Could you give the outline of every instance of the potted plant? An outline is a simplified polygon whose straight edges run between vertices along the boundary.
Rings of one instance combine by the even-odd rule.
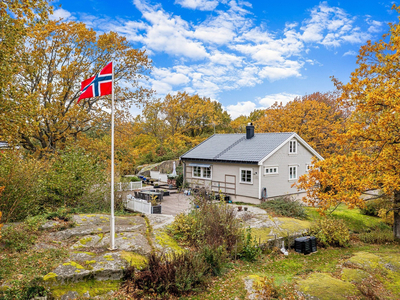
[[[238,211],[242,211],[242,206],[238,206]]]

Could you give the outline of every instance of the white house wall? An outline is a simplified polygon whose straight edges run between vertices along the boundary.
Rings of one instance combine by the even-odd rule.
[[[298,193],[297,189],[290,186],[298,180],[289,180],[289,166],[297,166],[297,178],[306,173],[306,165],[311,164],[313,154],[306,148],[297,141],[297,154],[289,154],[289,143],[286,144],[263,163],[262,173],[262,188],[267,187],[267,197],[273,197],[288,194]],[[269,175],[265,174],[265,168],[278,166],[278,174]]]
[[[192,162],[185,161],[186,165],[186,179],[193,184],[191,186],[202,186],[205,181],[205,187],[209,190],[211,190],[211,180],[214,182],[214,186],[217,186],[217,182],[221,182],[220,187],[221,191],[224,192],[224,190],[222,182],[225,182],[225,175],[232,175],[236,177],[228,176],[226,181],[235,180],[236,195],[248,197],[259,198],[259,166],[255,164],[254,165],[244,164],[221,163],[211,162],[203,162],[206,164],[211,164],[212,172],[212,180],[204,179],[206,180],[192,177],[192,169],[194,168],[188,165]],[[240,183],[240,172],[241,168],[252,169],[252,184],[246,183]],[[232,190],[227,190],[228,195]],[[227,186],[231,187],[234,185],[229,185]],[[213,190],[215,191],[218,189],[214,188]]]

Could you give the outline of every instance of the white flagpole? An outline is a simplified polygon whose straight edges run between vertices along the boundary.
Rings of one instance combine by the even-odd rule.
[[[114,250],[116,249],[115,244],[115,227],[114,206],[114,61],[112,61],[112,96],[111,117],[111,209],[110,230],[110,235],[111,239],[110,250]]]

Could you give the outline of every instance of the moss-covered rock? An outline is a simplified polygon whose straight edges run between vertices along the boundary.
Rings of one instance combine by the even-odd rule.
[[[121,251],[121,257],[126,260],[129,264],[129,265],[134,267],[139,270],[143,269],[147,264],[148,262],[147,258],[144,256],[133,252]]]
[[[362,281],[370,276],[370,274],[365,271],[360,269],[344,268],[342,271],[341,276],[341,280],[348,282],[359,283],[363,282]]]
[[[163,252],[169,253],[173,252],[177,253],[181,253],[185,250],[184,249],[180,247],[176,241],[163,230],[156,230],[155,232],[154,230],[154,235],[153,244],[155,247]]]
[[[353,284],[339,280],[326,273],[313,273],[305,279],[298,281],[298,290],[306,295],[310,296],[315,297],[321,300],[327,300],[334,299],[338,300],[343,299],[348,299],[348,297],[360,295],[359,291]]]
[[[51,288],[51,293],[54,298],[59,299],[63,296],[71,292],[79,296],[94,297],[99,295],[103,295],[108,293],[117,291],[119,289],[120,281],[97,281],[91,280],[89,281],[69,284],[67,285],[62,285]]]

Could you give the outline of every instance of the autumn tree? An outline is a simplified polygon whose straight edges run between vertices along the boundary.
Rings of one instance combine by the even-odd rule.
[[[284,105],[277,102],[267,109],[264,112],[255,122],[255,129],[259,132],[295,132],[298,134],[324,157],[336,153],[340,150],[336,141],[336,135],[345,130],[345,114],[346,110],[340,107],[337,102],[337,97],[336,93],[317,93],[300,97],[298,97]]]
[[[16,103],[12,98],[18,97],[18,92],[15,88],[13,81],[15,75],[19,73],[23,67],[25,63],[24,57],[21,57],[19,51],[24,44],[27,31],[27,26],[31,24],[45,21],[52,9],[48,4],[47,0],[28,1],[14,0],[5,0],[0,2],[0,96],[0,128],[8,127],[10,131],[12,130],[16,131],[25,125],[23,118],[16,117],[21,109],[23,111],[22,103]],[[0,138],[5,139],[8,137],[3,135],[0,130]],[[13,122],[9,122],[10,115],[14,115]]]
[[[64,147],[68,140],[76,140],[81,132],[85,132],[94,126],[110,122],[109,113],[105,110],[110,108],[110,96],[85,99],[76,106],[76,101],[80,94],[80,82],[99,72],[107,62],[113,61],[116,86],[115,93],[117,113],[121,114],[129,108],[131,104],[140,102],[149,96],[149,92],[141,87],[139,81],[146,78],[146,73],[150,68],[150,61],[144,52],[132,48],[125,38],[113,32],[97,35],[95,31],[88,29],[83,23],[47,21],[49,22],[31,24],[27,29],[27,36],[23,46],[18,49],[17,56],[22,57],[27,61],[13,78],[13,84],[17,93],[8,92],[5,96],[9,101],[22,108],[16,113],[10,113],[7,121],[0,134],[18,142],[26,149],[33,153],[52,152]],[[15,128],[14,124],[16,119],[23,120],[24,126]]]
[[[369,41],[366,45],[361,47],[357,61],[358,67],[351,75],[351,80],[348,84],[335,83],[342,93],[340,100],[342,105],[351,108],[352,113],[349,118],[348,131],[340,136],[338,142],[347,147],[348,153],[340,155],[333,155],[324,161],[318,162],[308,175],[299,179],[298,188],[307,190],[307,201],[314,205],[319,205],[321,209],[326,209],[343,201],[351,207],[363,207],[366,200],[385,197],[393,200],[394,220],[394,234],[396,238],[400,238],[400,98],[400,24],[390,24],[390,32],[384,35],[382,39],[374,43]],[[400,7],[394,7],[399,13]]]

